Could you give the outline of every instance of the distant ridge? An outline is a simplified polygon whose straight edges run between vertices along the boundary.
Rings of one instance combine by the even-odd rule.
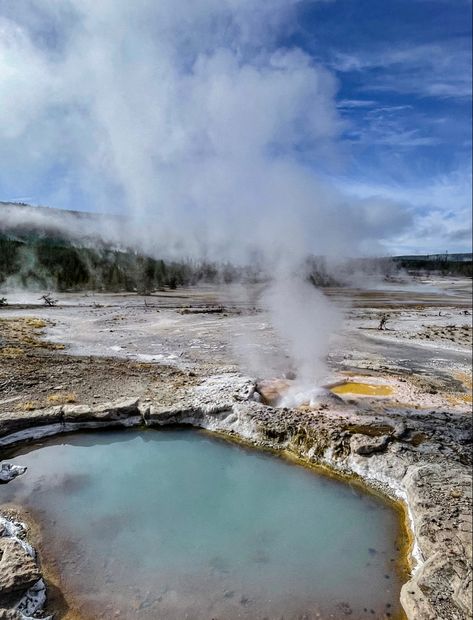
[[[120,216],[100,214],[82,211],[66,210],[42,206],[34,206],[24,203],[0,201],[0,235],[6,238],[29,241],[35,238],[61,240],[68,242],[83,243],[87,245],[96,244],[104,245],[117,240],[117,235],[112,233],[120,228],[122,218]]]
[[[392,258],[397,261],[399,260],[414,261],[434,261],[457,262],[465,262],[472,261],[473,255],[472,253],[438,253],[440,254],[410,255],[405,255],[393,256]]]
[[[79,217],[88,217],[92,218],[103,217],[115,217],[113,216],[99,213],[66,209],[41,205],[32,205],[24,202],[10,201],[0,201],[0,215],[2,214],[1,207],[19,208],[22,209],[31,209],[51,215],[52,213],[69,214]]]

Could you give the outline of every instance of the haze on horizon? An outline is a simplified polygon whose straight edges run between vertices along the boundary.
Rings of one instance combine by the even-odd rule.
[[[213,0],[168,2],[105,0],[95,4],[90,0],[3,0],[0,4],[0,199],[30,202],[59,208],[130,215],[139,229],[145,250],[165,247],[169,253],[235,260],[261,249],[271,264],[282,254],[288,264],[307,254],[398,254],[471,251],[471,144],[470,1],[392,0],[388,8],[375,0],[267,0]]]

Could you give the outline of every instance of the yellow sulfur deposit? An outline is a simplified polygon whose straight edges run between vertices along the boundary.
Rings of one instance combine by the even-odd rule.
[[[42,320],[43,319],[31,318],[27,318],[26,317],[25,322],[27,325],[36,329],[40,329],[46,327],[47,325],[46,321]]]
[[[348,394],[352,394],[370,396],[390,396],[393,392],[391,387],[384,385],[376,385],[364,383],[352,382],[348,382],[330,388],[332,392],[339,395]]]
[[[57,393],[48,395],[47,399],[49,403],[57,405],[71,403],[75,403],[77,400],[75,393],[71,392],[67,393],[63,392],[59,392]]]

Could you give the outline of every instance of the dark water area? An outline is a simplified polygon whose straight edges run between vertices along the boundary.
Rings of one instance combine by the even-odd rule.
[[[112,431],[71,435],[42,441],[10,460],[29,467],[25,475],[0,488],[0,502],[14,502],[30,509],[40,526],[43,542],[42,557],[59,576],[61,588],[78,609],[92,618],[111,618],[215,620],[251,619],[310,620],[317,618],[396,618],[400,612],[399,542],[400,530],[399,515],[388,503],[342,481],[323,476],[264,453],[243,448],[195,431]]]

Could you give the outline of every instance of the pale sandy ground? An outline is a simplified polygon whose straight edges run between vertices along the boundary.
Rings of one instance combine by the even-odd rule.
[[[113,357],[138,362],[156,362],[203,374],[237,370],[260,379],[276,378],[291,369],[291,364],[272,328],[270,316],[259,308],[260,285],[249,288],[204,286],[156,294],[145,298],[132,294],[57,294],[58,306],[53,308],[44,307],[37,293],[8,295],[10,305],[0,311],[1,318],[35,316],[50,322],[45,334],[48,341],[65,344],[64,352],[70,355]],[[471,279],[427,279],[377,290],[333,289],[326,292],[344,313],[338,331],[332,335],[324,384],[347,378],[356,379],[368,373],[372,381],[391,385],[394,389],[393,400],[420,407],[439,406],[443,403],[463,408],[470,405],[472,320],[471,313]],[[386,331],[377,330],[382,314],[389,314]],[[216,308],[224,308],[221,312],[205,312]],[[318,310],[314,307],[314,322]]]

